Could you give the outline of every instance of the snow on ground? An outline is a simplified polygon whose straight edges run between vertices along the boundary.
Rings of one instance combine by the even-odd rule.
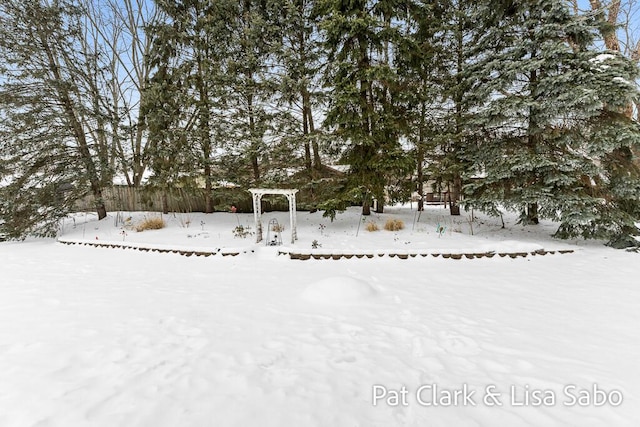
[[[254,244],[252,239],[234,238],[231,230],[238,224],[252,225],[252,215],[191,214],[189,228],[184,225],[186,215],[165,216],[167,229],[137,233],[115,225],[115,214],[99,223],[83,213],[66,222],[61,237],[74,240],[125,241],[131,244],[243,249],[239,257],[185,257],[174,254],[63,245],[52,240],[0,243],[0,426],[556,426],[634,426],[640,418],[640,341],[637,334],[640,317],[639,254],[605,248],[598,243],[556,241],[548,237],[552,224],[524,228],[507,218],[507,229],[500,229],[500,220],[482,217],[474,223],[473,237],[464,216],[453,222],[441,208],[429,208],[414,225],[415,211],[393,207],[375,219],[382,226],[387,218],[402,218],[407,228],[398,232],[366,232],[355,209],[330,222],[318,214],[298,213],[299,239],[291,248],[310,248],[314,239],[325,249],[352,250],[508,248],[576,249],[575,253],[511,259],[376,258],[296,261],[277,254],[277,248]],[[466,389],[467,399],[447,402],[446,393]],[[265,213],[264,222],[275,216],[288,230],[287,213]],[[609,401],[602,405],[592,400],[607,394]],[[436,407],[429,391],[438,388]],[[499,393],[494,400],[487,398],[486,390]],[[547,398],[543,405],[535,406],[537,396]],[[438,223],[447,229],[441,234],[435,231]],[[132,224],[144,214],[132,214]]]

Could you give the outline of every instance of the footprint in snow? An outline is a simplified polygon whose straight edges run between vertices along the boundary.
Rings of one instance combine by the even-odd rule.
[[[201,335],[202,331],[200,328],[188,326],[184,319],[177,319],[174,317],[168,317],[168,318],[160,320],[160,323],[172,332],[177,335],[189,337],[195,337]]]
[[[203,349],[209,344],[209,340],[204,338],[193,337],[189,337],[186,341],[186,345],[190,350],[194,351],[198,351]]]
[[[264,372],[262,378],[267,384],[271,384],[271,387],[266,388],[265,391],[268,392],[272,391],[277,388],[287,388],[291,387],[299,382],[300,375],[298,370],[287,368],[274,368]]]
[[[490,360],[484,360],[480,362],[480,363],[485,370],[491,373],[506,374],[513,372],[511,368],[505,364],[498,363],[494,361]]]
[[[474,339],[465,336],[459,335],[444,331],[437,333],[438,344],[446,351],[452,354],[462,356],[475,355],[479,353],[480,349],[477,343]]]
[[[270,341],[269,341],[263,344],[263,347],[268,350],[278,350],[283,348],[284,346],[284,344],[282,342],[274,340]]]
[[[110,350],[107,356],[108,360],[114,363],[117,363],[122,361],[127,358],[128,358],[128,354],[124,349],[120,348],[115,348]]]
[[[334,359],[333,360],[332,362],[337,364],[350,363],[354,363],[358,360],[357,359],[355,356],[351,355],[346,355],[348,356],[345,356]]]
[[[352,337],[354,337],[360,334],[364,329],[361,327],[356,325],[345,323],[340,323],[337,328],[336,328],[339,333],[343,334],[347,334]]]
[[[422,368],[432,376],[433,376],[435,372],[444,371],[446,368],[444,364],[436,357],[424,357],[420,359],[418,367]]]
[[[420,321],[418,317],[413,313],[409,310],[403,310],[400,314],[399,318],[402,322],[407,323],[415,324],[419,324]]]
[[[424,358],[429,350],[433,351],[433,350],[438,348],[438,343],[432,339],[418,336],[414,336],[411,342],[411,353],[414,358]]]
[[[520,372],[532,370],[534,368],[534,364],[522,359],[518,359],[516,363],[517,370]]]
[[[202,334],[202,330],[196,327],[182,327],[175,330],[176,334],[188,337],[196,337]]]

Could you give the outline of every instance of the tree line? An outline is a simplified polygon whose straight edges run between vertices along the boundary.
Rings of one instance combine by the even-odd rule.
[[[452,216],[472,207],[498,216],[505,209],[519,213],[522,224],[536,224],[542,217],[559,222],[558,237],[610,238],[636,234],[640,216],[639,128],[637,122],[637,61],[640,51],[625,20],[634,3],[591,1],[585,11],[574,1],[356,0],[5,0],[0,7],[0,227],[11,237],[55,234],[56,222],[71,211],[77,198],[92,193],[99,219],[107,215],[101,192],[119,176],[131,187],[148,186],[167,192],[176,187],[204,187],[205,210],[213,213],[217,188],[223,181],[243,186],[299,186],[309,191],[314,207],[332,216],[356,203],[369,215],[373,198],[381,212],[385,201],[407,201],[414,192],[424,197],[425,182],[448,191]],[[333,175],[327,165],[340,163],[349,166],[345,175]]]

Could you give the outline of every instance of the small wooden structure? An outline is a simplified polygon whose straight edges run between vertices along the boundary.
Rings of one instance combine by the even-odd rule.
[[[297,223],[296,208],[296,197],[297,189],[267,189],[256,188],[252,189],[249,189],[252,195],[254,216],[256,231],[256,244],[263,240],[262,231],[261,213],[262,215],[261,202],[262,196],[266,194],[283,195],[287,197],[289,204],[290,227],[291,231],[291,243],[293,244],[297,238],[297,231],[296,227]]]

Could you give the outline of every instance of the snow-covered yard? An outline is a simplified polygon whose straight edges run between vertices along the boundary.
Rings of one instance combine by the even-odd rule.
[[[519,258],[445,259],[428,256],[405,259],[384,257],[298,261],[276,253],[282,248],[254,244],[253,237],[234,238],[232,231],[237,225],[252,226],[253,215],[224,213],[165,216],[168,228],[138,233],[115,222],[115,213],[99,223],[82,213],[64,223],[63,239],[123,243],[153,247],[237,249],[241,255],[203,257],[61,244],[51,240],[0,243],[0,426],[490,426],[635,426],[640,418],[640,319],[639,254],[607,248],[596,242],[563,242],[548,237],[552,224],[523,229],[507,217],[507,230],[500,229],[500,219],[482,218],[470,225],[464,216],[453,222],[442,208],[429,208],[418,220],[413,210],[397,207],[372,218],[382,226],[387,218],[403,219],[405,230],[368,232],[354,209],[332,223],[317,213],[298,212],[299,242],[287,246],[288,213],[265,213],[263,221],[275,216],[284,227],[285,247],[310,249],[314,239],[326,251],[496,250],[574,249],[574,253]],[[135,224],[144,215],[136,213],[127,223]],[[456,399],[446,399],[460,389]]]

